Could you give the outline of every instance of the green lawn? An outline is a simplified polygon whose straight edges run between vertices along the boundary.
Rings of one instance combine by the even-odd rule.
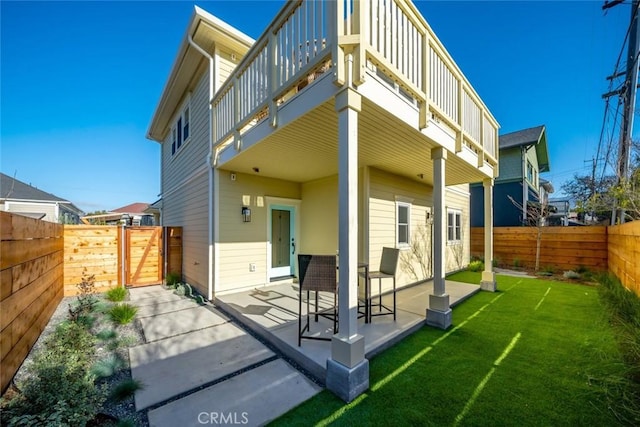
[[[540,425],[544,426],[611,425],[620,423],[610,406],[617,400],[614,384],[623,375],[624,369],[611,329],[605,319],[596,288],[569,283],[498,276],[499,293],[480,292],[453,310],[453,327],[446,331],[425,327],[370,361],[370,389],[350,404],[345,404],[326,390],[275,421],[273,425],[485,425]],[[480,273],[463,272],[449,278],[478,284]]]

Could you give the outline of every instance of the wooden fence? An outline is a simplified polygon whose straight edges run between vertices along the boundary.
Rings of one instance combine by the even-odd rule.
[[[77,295],[77,284],[81,282],[84,276],[94,275],[96,290],[102,292],[125,283],[127,285],[148,285],[162,282],[165,274],[165,259],[167,272],[182,273],[182,231],[180,227],[130,227],[79,225],[67,225],[64,229],[64,296]],[[168,236],[165,241],[164,236]]]
[[[574,270],[580,267],[586,267],[592,270],[603,271],[608,270],[617,276],[625,286],[640,295],[640,220],[617,226],[571,227],[542,227],[540,262],[540,268],[550,267],[559,270]],[[527,267],[535,267],[537,227],[495,227],[494,232],[494,259],[499,265],[507,267],[513,266],[517,263]],[[471,228],[471,256],[484,257],[484,227]]]
[[[0,324],[1,359],[0,386],[4,391],[51,317],[63,296],[63,225],[33,219],[0,211]]]
[[[64,295],[68,296],[77,294],[77,284],[83,280],[83,275],[94,275],[96,290],[102,292],[122,284],[121,272],[122,252],[120,246],[121,227],[115,226],[68,225],[64,226]]]
[[[633,290],[636,294],[640,296],[640,221],[635,221],[626,224],[608,227],[608,267],[609,271],[616,275],[627,288]]]

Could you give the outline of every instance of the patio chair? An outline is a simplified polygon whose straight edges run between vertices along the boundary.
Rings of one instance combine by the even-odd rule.
[[[313,315],[316,323],[320,317],[325,317],[333,321],[333,328],[334,334],[338,332],[337,295],[338,288],[337,279],[336,255],[318,255],[298,254],[299,270],[299,311],[298,346],[300,346],[302,338],[331,341],[331,337],[325,337],[305,335],[305,332],[310,332],[309,316]],[[333,295],[331,307],[319,308],[319,292],[331,294]],[[303,296],[306,291],[307,312],[303,326],[302,310]],[[315,302],[313,311],[310,306],[311,292],[314,292]]]
[[[399,249],[387,247],[383,247],[382,255],[378,271],[369,272],[367,277],[369,293],[371,290],[371,283],[372,279],[378,279],[379,284],[378,295],[378,303],[377,305],[379,310],[376,314],[372,312],[372,303],[371,296],[368,294],[369,316],[392,315],[395,322],[396,318],[396,273],[399,256]],[[389,307],[382,304],[382,279],[386,278],[390,278],[393,279],[393,287],[392,291],[393,297],[393,306]]]

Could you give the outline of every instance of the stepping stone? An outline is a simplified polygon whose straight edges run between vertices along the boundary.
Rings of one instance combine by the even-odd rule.
[[[164,314],[185,309],[190,309],[198,306],[196,302],[192,299],[182,298],[176,301],[157,302],[154,304],[140,306],[136,316],[140,319],[146,317]]]
[[[192,308],[161,314],[151,317],[142,318],[138,319],[143,328],[145,337],[147,342],[151,342],[191,332],[197,329],[202,329],[226,323],[230,320],[205,308],[192,303]]]
[[[136,408],[138,411],[199,387],[274,356],[273,352],[238,327],[230,323],[224,324],[128,349],[133,379],[141,381],[145,387],[135,393]]]
[[[149,424],[154,427],[182,426],[223,425],[235,424],[256,426],[265,424],[283,414],[321,391],[321,388],[282,360],[278,359],[253,369],[158,408],[148,412]]]

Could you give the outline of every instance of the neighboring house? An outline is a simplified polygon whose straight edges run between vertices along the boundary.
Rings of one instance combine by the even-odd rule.
[[[495,181],[493,202],[494,210],[493,226],[519,226],[526,223],[527,211],[545,212],[541,204],[540,188],[548,192],[541,183],[540,173],[550,171],[546,132],[546,126],[543,125],[499,136],[499,175]],[[483,227],[485,222],[483,209],[484,197],[482,185],[478,184],[471,184],[471,227]],[[509,198],[513,198],[515,205]]]
[[[71,202],[36,188],[7,175],[0,173],[0,210],[18,214],[57,223],[78,224],[83,212]]]
[[[552,208],[548,219],[548,225],[553,226],[561,226],[576,225],[577,218],[571,218],[572,223],[570,225],[570,199],[550,199],[548,202],[549,206]]]
[[[339,294],[340,342],[333,342],[331,350],[350,355],[354,366],[361,366],[357,331],[349,328],[356,324],[356,310],[348,310],[357,293],[357,263],[364,260],[377,270],[384,245],[402,249],[397,285],[404,286],[433,277],[434,289],[426,315],[429,324],[446,329],[452,323],[444,273],[462,268],[469,262],[469,182],[484,181],[489,215],[493,180],[497,174],[498,123],[411,1],[396,1],[385,26],[380,2],[288,1],[257,41],[196,6],[149,126],[148,137],[161,145],[161,225],[183,227],[183,279],[208,297],[266,286],[272,282],[297,276],[297,254],[339,254]],[[495,279],[488,261],[482,285],[495,290]],[[485,258],[492,259],[490,243]],[[486,228],[488,241],[493,230]]]
[[[154,214],[146,211],[151,206],[147,203],[142,203],[138,202],[120,208],[114,209],[105,213],[88,215],[81,218],[82,222],[88,224],[122,225],[135,226],[152,226],[156,224]]]

